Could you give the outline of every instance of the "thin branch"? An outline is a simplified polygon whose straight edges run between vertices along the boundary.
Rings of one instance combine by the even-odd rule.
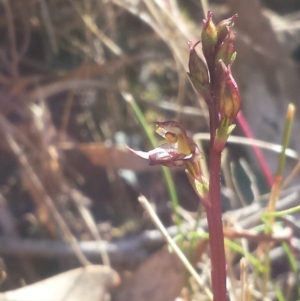
[[[10,44],[10,50],[12,58],[12,74],[15,79],[19,76],[18,63],[18,56],[16,43],[15,28],[14,23],[13,16],[10,4],[11,4],[11,1],[6,0],[2,0],[2,3],[4,8],[7,25],[8,29],[8,33]]]
[[[61,230],[65,238],[70,244],[80,263],[85,266],[90,264],[86,258],[83,254],[78,246],[76,238],[74,237],[65,221],[60,214],[52,200],[45,190],[42,184],[22,151],[20,147],[13,137],[11,133],[10,127],[3,116],[0,113],[0,127],[5,138],[11,150],[17,158],[26,176],[26,179],[32,184],[36,191],[37,195],[39,195],[44,202],[44,204],[52,215],[53,218]]]
[[[282,146],[278,144],[266,142],[261,140],[249,138],[230,135],[227,141],[229,143],[251,146],[255,145],[260,148],[266,149],[273,152],[280,153],[282,150]],[[291,149],[287,148],[285,153],[287,157],[298,160],[300,159],[298,152],[295,151]],[[198,133],[193,136],[194,141],[201,140],[209,140],[210,134],[208,133]]]
[[[176,254],[182,262],[186,268],[194,278],[199,285],[206,293],[208,297],[212,300],[212,295],[210,291],[205,285],[205,284],[183,253],[172,238],[170,236],[166,229],[163,225],[153,209],[151,205],[148,201],[144,196],[141,196],[138,198],[140,203],[150,216],[153,222],[160,231],[167,242],[172,248]]]

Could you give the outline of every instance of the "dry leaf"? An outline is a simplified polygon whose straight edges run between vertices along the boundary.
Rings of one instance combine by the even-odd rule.
[[[108,267],[97,265],[92,265],[90,266],[84,267],[71,270],[50,278],[22,288],[0,294],[0,301],[83,301],[102,301],[108,288],[118,284],[119,280],[117,273]]]
[[[115,301],[174,301],[176,297],[178,297],[184,285],[184,268],[181,262],[176,255],[168,251],[167,247],[166,247],[156,253],[140,266],[131,278],[123,284],[116,294]]]
[[[137,172],[141,171],[145,171],[148,169],[150,169],[149,164],[142,159],[138,158],[126,149],[121,147],[115,146],[108,146],[104,144],[98,143],[88,143],[84,144],[80,144],[79,148],[89,159],[93,163],[96,165],[118,169],[129,169]]]

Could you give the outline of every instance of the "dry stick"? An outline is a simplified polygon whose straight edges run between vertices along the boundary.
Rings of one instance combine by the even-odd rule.
[[[67,80],[63,80],[38,87],[33,90],[26,95],[27,102],[33,102],[41,99],[45,99],[49,97],[66,91],[72,89],[96,88],[101,89],[113,89],[117,91],[117,87],[108,86],[109,84],[99,80],[93,80],[87,79],[89,80],[75,79],[71,79]]]
[[[234,178],[232,174],[231,167],[231,166],[229,162],[229,154],[228,149],[224,149],[223,155],[221,159],[221,166],[223,174],[224,180],[224,185],[228,191],[227,193],[227,197],[228,197],[231,209],[233,209],[238,208],[237,197],[237,196],[235,192],[233,180]]]
[[[44,0],[39,0],[40,8],[41,12],[41,16],[43,20],[48,37],[50,46],[53,53],[56,54],[58,53],[58,45],[57,40],[55,34],[55,32],[51,19],[47,2]]]
[[[170,236],[166,229],[163,225],[153,209],[151,205],[148,201],[144,196],[140,196],[138,199],[141,204],[145,210],[146,210],[153,222],[156,226],[161,232],[167,242],[172,248],[176,254],[182,262],[186,268],[194,278],[199,285],[205,292],[210,299],[212,300],[213,297],[210,291],[206,286],[186,257],[174,241]]]
[[[10,128],[6,121],[4,117],[0,113],[0,123],[3,134],[14,155],[18,158],[19,162],[23,169],[28,179],[32,182],[39,194],[43,197],[45,204],[52,215],[54,219],[62,231],[66,239],[70,244],[80,263],[84,266],[91,264],[89,262],[80,249],[78,243],[76,239],[71,232],[68,226],[62,217],[49,196],[45,190],[42,184],[32,168],[29,163],[26,157],[23,153],[21,149],[12,136]]]
[[[286,188],[288,184],[289,184],[299,171],[300,169],[300,161],[298,161],[298,162],[294,167],[293,169],[289,174],[284,181],[281,186],[281,190],[282,189]]]
[[[84,255],[97,263],[99,259],[99,251],[107,253],[109,256],[110,260],[114,266],[120,266],[135,267],[145,261],[152,253],[153,248],[156,249],[163,246],[166,241],[159,230],[148,230],[143,233],[133,237],[110,242],[104,241],[78,241],[78,246]],[[2,256],[6,254],[11,256],[22,257],[48,257],[52,258],[56,257],[60,258],[65,257],[69,258],[74,256],[74,252],[70,244],[64,241],[54,241],[49,239],[45,240],[15,238],[11,236],[0,236],[0,255]],[[271,250],[271,262],[278,262],[286,258],[285,252],[280,246]],[[300,251],[300,240],[297,238],[293,240],[292,246],[296,253]],[[177,233],[175,227],[171,227],[166,229],[173,237]],[[247,250],[245,247],[244,250],[245,256],[247,257]],[[286,236],[285,241],[288,241],[288,236]],[[241,238],[241,236],[237,236],[237,238]],[[271,241],[269,239],[264,241]]]
[[[230,169],[232,177],[232,182],[236,193],[240,201],[242,206],[245,207],[247,206],[247,202],[245,198],[244,197],[242,190],[240,187],[238,182],[236,173],[235,168],[236,166],[234,162],[230,162]]]
[[[253,194],[253,199],[256,199],[259,195],[259,191],[257,183],[257,181],[256,177],[254,173],[251,169],[249,165],[245,159],[241,158],[240,160],[239,158],[239,162],[249,179],[251,184],[250,187]]]
[[[240,261],[240,271],[241,289],[241,301],[247,301],[246,295],[247,293],[247,262],[245,258],[243,256],[242,259]]]
[[[95,221],[92,216],[90,211],[84,206],[81,204],[77,204],[77,207],[93,238],[94,238],[98,248],[104,265],[108,266],[112,265],[110,263],[110,259],[106,250],[101,248],[100,245],[102,241],[103,241],[98,229]]]
[[[173,52],[175,55],[174,54],[174,59],[179,61],[182,66],[186,65],[185,64],[185,60],[183,57],[179,47],[177,41],[174,41],[174,39],[170,38],[170,28],[167,27],[166,24],[162,10],[156,5],[154,1],[150,0],[144,0],[144,2],[154,20],[155,20],[157,27],[153,28],[157,33],[156,28],[157,28],[159,29],[160,35],[164,41],[168,41],[170,48]],[[175,30],[175,28],[172,29]]]
[[[60,142],[64,142],[66,139],[67,133],[67,129],[70,118],[71,110],[74,100],[74,90],[70,90],[67,95],[66,102],[65,106],[64,106],[62,118],[61,123],[59,136],[59,140]]]
[[[174,97],[170,97],[172,98],[161,99],[161,97],[159,103],[153,102],[152,100],[146,99],[138,99],[138,102],[146,105],[152,107],[164,110],[164,111],[168,111],[173,112],[177,114],[181,113],[180,114],[189,116],[207,118],[208,116],[203,110],[190,106],[177,104]],[[202,148],[200,147],[200,149],[204,149]]]
[[[169,44],[172,51],[176,65],[176,69],[178,74],[178,92],[177,99],[180,104],[180,100],[184,97],[184,93],[181,92],[182,86],[186,86],[186,77],[184,57],[182,50],[180,46],[175,37],[178,36],[188,39],[190,34],[185,23],[181,17],[176,2],[171,0],[167,1],[163,4],[156,1],[143,0],[152,16],[156,21],[162,35],[163,40],[168,46]]]
[[[165,240],[160,231],[156,230],[148,230],[136,236],[128,238],[110,242],[103,241],[99,242],[93,241],[78,241],[79,249],[89,258],[96,260],[99,258],[99,251],[107,253],[113,265],[120,265],[135,266],[145,260],[151,253],[151,249],[162,246]],[[69,257],[75,254],[69,244],[63,241],[24,239],[16,239],[10,236],[8,237],[0,236],[0,255],[7,254],[14,256],[23,256],[60,257],[65,256]],[[239,209],[234,212],[238,216],[232,217],[233,212],[228,212],[223,215],[226,220],[232,218],[236,220],[245,222],[242,226],[243,229],[248,229],[253,227],[260,222],[261,211],[265,206],[265,200],[260,203],[255,203],[243,208]],[[299,199],[298,194],[294,193],[294,195],[279,200],[276,207],[277,211],[285,210],[293,207],[299,205]],[[271,257],[273,262],[281,260],[285,255],[283,251],[279,254],[277,250]],[[178,234],[176,226],[172,226],[166,229],[172,238]],[[202,218],[199,223],[199,230],[206,231],[207,227],[206,218]],[[183,224],[182,226],[184,233],[194,229],[189,224]],[[292,245],[296,252],[300,251],[298,240]],[[241,230],[241,222],[234,224],[234,226]]]
[[[234,135],[230,135],[227,141],[227,143],[237,144],[241,145],[254,146],[278,153],[281,153],[282,149],[282,145],[278,144],[265,142],[266,141],[251,138],[235,136]],[[200,140],[209,140],[210,138],[210,134],[208,133],[198,133],[194,135],[193,134],[193,139],[197,141]],[[299,160],[299,154],[295,151],[289,148],[288,147],[285,151],[286,156],[293,159]]]
[[[112,40],[102,31],[100,29],[94,21],[89,15],[82,13],[80,9],[73,1],[69,1],[69,2],[74,9],[79,15],[89,30],[111,50],[115,55],[119,56],[123,54],[123,52],[121,48]]]
[[[19,76],[18,63],[18,56],[16,42],[14,20],[11,8],[11,1],[7,0],[2,0],[2,3],[4,8],[6,20],[8,27],[8,33],[10,45],[10,50],[12,58],[12,74],[15,79]]]

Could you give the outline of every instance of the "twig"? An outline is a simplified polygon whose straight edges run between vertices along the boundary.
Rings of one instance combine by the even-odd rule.
[[[102,242],[102,238],[100,234],[95,221],[92,216],[90,211],[84,206],[81,204],[77,204],[77,207],[83,219],[87,226],[87,227],[95,241],[98,245]],[[100,254],[104,265],[110,266],[110,260],[108,255],[105,249],[100,249],[102,248],[98,247],[99,251]]]
[[[12,12],[11,9],[11,1],[6,0],[2,0],[2,3],[4,8],[6,20],[8,27],[8,32],[10,43],[10,50],[12,57],[12,73],[13,77],[17,78],[19,76],[18,63],[18,56],[16,42],[15,29]]]
[[[165,239],[159,230],[147,230],[139,235],[110,242],[102,241],[78,241],[78,246],[84,255],[96,262],[99,261],[99,252],[106,252],[108,255],[113,266],[120,265],[130,267],[134,267],[142,262],[151,254],[152,250],[164,245]],[[5,255],[27,257],[67,257],[74,256],[74,253],[70,244],[64,241],[58,241],[43,239],[42,240],[0,236],[0,254]],[[286,255],[284,250],[280,247],[274,249],[273,255],[271,249],[271,260],[279,261]],[[293,247],[296,252],[300,252],[300,242],[298,238],[294,237],[293,240]],[[177,229],[173,226],[166,229],[168,235],[173,237],[177,235]],[[187,231],[192,227],[186,227],[185,231]]]
[[[71,89],[97,88],[104,89],[113,89],[117,90],[117,87],[110,86],[109,83],[104,82],[99,80],[88,80],[72,79],[70,80],[65,80],[48,84],[43,86],[39,86],[32,91],[28,93],[27,98],[29,102],[33,102],[41,99],[45,99],[56,94],[64,92]]]
[[[123,52],[121,48],[103,32],[100,29],[91,17],[91,16],[85,14],[81,12],[79,7],[72,1],[69,1],[71,5],[72,5],[74,9],[79,15],[89,30],[111,50],[115,55],[119,56],[123,54]]]
[[[269,143],[261,140],[249,138],[230,135],[227,141],[228,143],[239,144],[243,145],[252,146],[254,145],[260,148],[266,149],[273,152],[280,153],[282,150],[282,146],[278,144],[273,143]],[[285,151],[286,156],[291,158],[294,159],[299,160],[299,154],[295,151],[289,148],[288,147]],[[195,140],[207,140],[211,139],[208,137],[210,137],[209,133],[198,133],[193,136],[194,141]]]
[[[43,19],[46,31],[48,35],[49,41],[49,43],[54,54],[57,54],[58,52],[58,47],[57,42],[54,31],[53,25],[51,21],[51,20],[47,3],[45,0],[39,0],[41,12],[41,15]]]
[[[79,248],[76,239],[72,234],[68,226],[60,214],[49,195],[48,195],[39,179],[35,173],[21,149],[11,134],[10,128],[4,117],[0,113],[0,127],[5,138],[9,146],[14,154],[18,159],[21,166],[23,170],[26,175],[26,179],[31,182],[35,189],[37,194],[43,199],[44,203],[53,217],[53,218],[62,231],[65,238],[70,244],[73,250],[81,264],[85,266],[90,264]]]
[[[257,183],[257,181],[256,177],[254,173],[251,169],[249,165],[245,159],[244,158],[240,158],[242,159],[239,159],[239,162],[249,179],[251,184],[250,183],[251,190],[253,194],[254,199],[256,199],[259,195],[259,191]]]
[[[78,241],[78,245],[83,254],[89,258],[95,260],[99,260],[99,253],[106,252],[108,255],[113,265],[123,265],[134,266],[140,263],[148,257],[152,249],[164,245],[165,239],[159,230],[148,230],[136,236],[122,239],[114,242]],[[26,239],[14,238],[10,236],[7,237],[0,236],[0,254],[7,254],[19,256],[30,256],[53,257],[70,256],[75,255],[69,243],[62,241]],[[261,208],[265,207],[267,201],[263,201],[262,204],[255,203],[244,208],[234,211],[235,219],[245,229],[251,228],[260,221]],[[298,195],[294,195],[279,200],[277,204],[277,210],[281,210],[288,209],[297,205],[299,200]],[[173,237],[178,234],[178,230],[176,226],[171,226],[166,229],[169,236]],[[207,225],[206,218],[199,220],[199,228],[203,231],[207,231]],[[191,224],[182,224],[182,232],[186,233],[194,228]],[[222,215],[224,219],[229,220],[233,217],[233,212],[228,212]],[[283,251],[281,256],[284,256]]]
[[[212,295],[211,293],[205,285],[204,283],[190,263],[187,259],[186,257],[174,241],[170,236],[166,229],[161,222],[150,204],[144,196],[141,196],[138,198],[140,203],[150,216],[150,217],[156,226],[161,232],[163,236],[167,242],[172,248],[176,254],[182,262],[186,268],[194,278],[199,285],[206,293],[209,298],[212,299]]]

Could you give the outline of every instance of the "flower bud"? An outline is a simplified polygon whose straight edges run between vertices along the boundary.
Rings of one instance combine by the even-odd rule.
[[[202,85],[207,84],[209,83],[209,79],[207,67],[203,60],[199,57],[195,50],[195,48],[199,42],[195,43],[197,44],[191,44],[193,43],[189,41],[188,45],[189,45],[190,50],[189,63],[189,72],[191,77],[196,80]]]
[[[207,62],[208,68],[211,75],[213,74],[214,68],[215,49],[216,43],[217,45],[218,39],[217,30],[215,25],[212,20],[212,12],[208,11],[207,15],[207,19],[203,20],[204,24],[201,35],[202,45],[204,55]]]
[[[219,102],[220,114],[223,119],[227,119],[231,122],[235,118],[238,113],[240,109],[241,103],[241,99],[239,91],[236,83],[232,75],[231,71],[230,66],[226,67],[226,66],[222,60],[220,60],[221,67],[221,71],[219,81],[220,79],[219,85],[220,83],[219,90]]]
[[[215,62],[216,67],[217,66],[220,65],[217,63],[221,60],[223,61],[225,65],[230,65],[232,64],[235,57],[235,54],[233,42],[235,35],[231,28],[229,26],[228,31],[228,33],[222,43],[219,47],[217,51]]]
[[[216,27],[217,31],[218,41],[218,45],[220,45],[223,41],[227,35],[228,34],[228,30],[233,27],[234,23],[238,16],[237,13],[230,18],[224,20],[218,23]]]
[[[210,84],[207,84],[203,85],[199,83],[199,81],[192,77],[190,73],[187,73],[187,74],[193,85],[195,89],[204,99],[207,102],[211,95],[210,92]]]

